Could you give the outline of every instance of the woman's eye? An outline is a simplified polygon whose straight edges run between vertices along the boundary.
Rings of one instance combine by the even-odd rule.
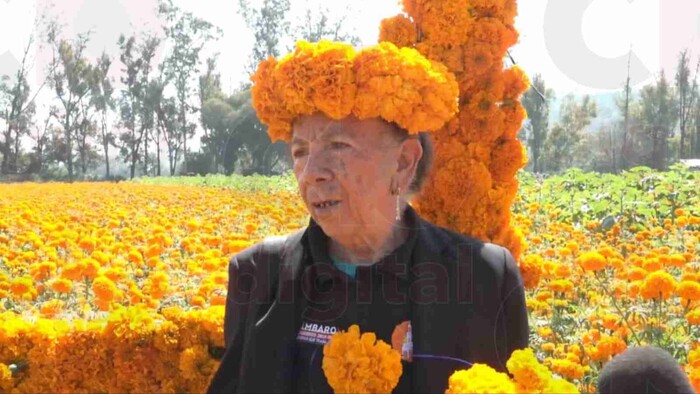
[[[350,146],[349,144],[342,142],[332,142],[331,145],[333,149],[342,149]]]
[[[292,154],[293,158],[298,158],[304,155],[306,153],[302,150],[296,150],[295,152],[294,150]]]

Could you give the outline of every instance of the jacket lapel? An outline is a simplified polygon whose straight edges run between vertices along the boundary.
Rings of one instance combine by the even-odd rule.
[[[448,238],[430,224],[421,219],[418,239],[412,260],[412,271],[411,280],[414,284],[409,298],[412,304],[413,351],[416,356],[412,362],[412,392],[428,393],[440,387],[440,392],[444,392],[447,387],[449,375],[454,371],[466,367],[457,362],[443,359],[425,359],[421,355],[460,357],[459,350],[455,345],[459,325],[457,319],[460,315],[453,304],[454,269],[456,257],[448,255]],[[421,296],[421,286],[416,284],[435,274],[434,282],[423,282],[429,294],[432,283],[438,283],[439,287],[447,285],[451,289],[447,294],[449,302],[436,301],[432,296]],[[443,279],[449,281],[443,284]]]
[[[293,376],[296,336],[301,323],[299,316],[299,308],[303,308],[305,301],[298,285],[303,268],[304,256],[303,245],[301,241],[305,231],[301,230],[287,237],[284,245],[280,261],[276,295],[273,302],[265,315],[254,324],[246,353],[249,357],[244,368],[253,379],[242,379],[241,391],[255,393],[287,393],[293,390]]]

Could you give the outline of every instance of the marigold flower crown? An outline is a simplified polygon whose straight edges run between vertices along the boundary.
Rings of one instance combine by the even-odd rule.
[[[458,112],[459,87],[455,77],[443,64],[427,59],[413,48],[397,48],[393,43],[385,42],[357,51],[349,44],[327,41],[314,42],[298,41],[294,52],[278,60],[272,57],[260,63],[251,80],[254,84],[252,88],[253,105],[261,122],[268,126],[268,132],[273,142],[277,140],[291,141],[292,124],[297,117],[321,112],[333,119],[342,119],[354,114],[358,119],[379,118],[395,123],[410,134],[438,130]]]

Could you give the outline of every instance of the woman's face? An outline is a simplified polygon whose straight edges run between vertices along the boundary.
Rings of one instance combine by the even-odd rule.
[[[400,144],[393,138],[390,124],[378,119],[358,120],[353,117],[337,121],[320,114],[300,117],[294,124],[291,151],[293,166],[300,193],[312,217],[323,229],[328,236],[337,239],[362,236],[363,231],[369,236],[374,229],[385,228],[394,222],[396,203],[395,196],[391,195],[391,179],[399,168]]]

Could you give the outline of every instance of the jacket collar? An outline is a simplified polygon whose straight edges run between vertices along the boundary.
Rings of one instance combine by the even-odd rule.
[[[404,211],[404,222],[408,229],[408,237],[403,243],[382,259],[374,264],[378,270],[398,277],[404,280],[408,280],[410,267],[410,260],[413,254],[413,250],[417,240],[420,226],[422,225],[416,212],[409,204]],[[318,223],[311,218],[309,224],[307,232],[308,241],[308,248],[311,254],[311,269],[320,274],[316,280],[320,282],[332,281],[338,270],[330,269],[332,264],[332,260],[328,252],[328,248],[330,241],[330,237],[326,234]],[[320,273],[326,273],[331,275],[324,275]]]

